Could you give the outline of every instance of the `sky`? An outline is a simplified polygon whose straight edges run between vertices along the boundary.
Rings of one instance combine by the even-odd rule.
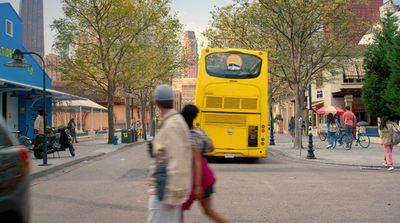
[[[198,41],[199,49],[206,46],[206,40],[201,34],[209,24],[211,19],[211,15],[210,12],[213,11],[215,6],[220,7],[224,6],[233,2],[233,0],[172,0],[171,8],[173,12],[176,12],[180,20],[183,25],[184,30],[190,30],[195,31]],[[44,4],[44,20],[45,54],[48,54],[54,52],[52,49],[52,45],[54,41],[55,32],[50,29],[50,24],[51,26],[53,20],[59,18],[63,16],[62,9],[61,0],[43,0]],[[19,12],[19,4],[20,0],[0,0],[0,3],[10,2],[16,11]]]

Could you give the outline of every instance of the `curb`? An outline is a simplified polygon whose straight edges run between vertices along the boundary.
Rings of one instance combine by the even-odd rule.
[[[273,148],[269,148],[269,150],[273,153],[283,156],[290,159],[294,161],[308,163],[320,163],[329,165],[342,166],[354,167],[365,168],[374,168],[385,169],[385,168],[381,166],[372,165],[368,165],[350,164],[337,162],[319,158],[313,159],[307,159],[302,157],[300,157],[304,159],[300,159],[299,157],[295,157],[288,155],[287,154],[283,152]]]
[[[114,151],[107,153],[101,153],[96,155],[83,157],[78,159],[63,163],[59,165],[54,166],[39,172],[30,174],[30,179],[33,180],[44,176],[53,173],[70,166],[75,165],[79,163],[87,161],[103,156],[107,154],[112,154],[116,152],[121,151],[129,147],[143,144],[147,141],[142,141],[140,142],[139,142],[127,144],[119,148]]]

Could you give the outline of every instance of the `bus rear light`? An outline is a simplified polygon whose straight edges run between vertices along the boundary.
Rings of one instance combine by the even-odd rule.
[[[261,141],[265,141],[265,138],[261,138]]]
[[[261,142],[262,147],[265,143],[263,142]]]
[[[205,52],[208,53],[211,51],[207,48],[206,50],[205,48]]]
[[[265,133],[265,129],[262,129],[261,132],[264,133]]]
[[[196,127],[200,127],[200,123],[196,123]]]
[[[263,52],[259,52],[259,55],[262,56],[263,54]]]
[[[265,128],[265,125],[262,125],[261,128]]]

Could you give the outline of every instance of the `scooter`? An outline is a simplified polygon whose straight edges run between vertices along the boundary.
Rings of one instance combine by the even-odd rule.
[[[75,155],[75,150],[72,143],[72,136],[66,132],[66,127],[61,127],[55,130],[48,128],[46,129],[47,147],[47,154],[56,153],[54,152],[64,151],[68,148],[71,155],[73,158]],[[41,137],[36,137],[33,143],[34,145],[33,150],[35,158],[40,159],[44,158],[43,157],[43,138]]]

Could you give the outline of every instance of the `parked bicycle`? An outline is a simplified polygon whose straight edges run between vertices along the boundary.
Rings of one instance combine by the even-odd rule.
[[[318,135],[321,141],[326,141],[327,137],[327,128],[328,130],[327,124],[322,124],[322,126],[320,130],[318,131]]]
[[[30,137],[23,134],[25,132],[21,131],[14,131],[11,133],[15,134],[17,139],[19,143],[27,148],[27,149],[32,150],[33,148],[33,142],[31,138]]]
[[[342,136],[342,140],[342,144],[340,144],[344,149],[349,150],[352,148],[353,140],[355,140],[355,146],[359,145],[363,148],[368,148],[370,144],[370,138],[367,134],[366,136],[365,126],[361,126],[357,125],[355,135],[355,139],[354,136],[352,141],[346,134],[342,135],[342,133],[345,130],[341,127],[338,132],[335,135],[335,139],[333,144],[331,148],[335,148],[339,140],[339,138]],[[327,136],[328,135],[324,136],[327,137]]]
[[[355,138],[355,146],[361,145],[360,146],[363,148],[368,148],[370,144],[370,138],[367,134],[366,136],[365,126],[361,126],[357,125],[356,129]],[[353,142],[349,140],[347,135],[343,135],[343,140],[346,144],[347,149],[351,149]]]

